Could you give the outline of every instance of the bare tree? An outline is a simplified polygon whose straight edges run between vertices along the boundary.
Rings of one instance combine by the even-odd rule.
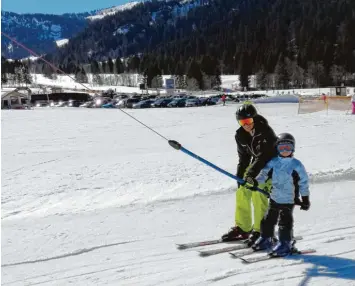
[[[198,81],[194,78],[187,78],[187,87],[186,89],[191,91],[195,91],[199,90],[199,86]]]

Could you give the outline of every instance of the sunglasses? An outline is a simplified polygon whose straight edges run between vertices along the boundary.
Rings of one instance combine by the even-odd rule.
[[[254,122],[253,119],[254,118],[248,118],[244,119],[238,120],[239,125],[242,126],[246,125],[250,125]]]
[[[291,153],[294,149],[292,144],[279,144],[281,145],[277,145],[277,150],[280,152],[291,151]]]

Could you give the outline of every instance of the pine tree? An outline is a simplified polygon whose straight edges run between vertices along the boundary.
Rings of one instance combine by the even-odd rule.
[[[80,83],[88,83],[88,78],[86,73],[84,69],[82,68],[78,68],[76,74],[75,72],[75,77],[76,81],[78,81]]]
[[[250,85],[251,68],[250,57],[248,53],[249,52],[243,52],[243,53],[239,62],[240,63],[240,67],[239,71],[240,73],[239,77],[240,81],[240,88],[248,90]]]
[[[216,59],[210,56],[203,56],[200,66],[203,73],[203,80],[204,84],[203,88],[206,89],[218,88],[221,84],[220,72],[219,63]]]
[[[212,88],[212,86],[213,76],[209,75],[205,74],[207,73],[202,72],[203,84],[203,89],[206,90],[211,90]]]
[[[107,65],[105,61],[103,61],[101,65],[101,72],[99,73],[104,73],[102,74],[106,73],[107,68],[106,65]]]
[[[152,79],[151,84],[151,88],[157,88],[155,89],[161,88],[163,83],[162,77],[161,75],[157,75]]]
[[[263,67],[261,70],[256,73],[256,84],[257,88],[263,90],[267,89],[268,86],[267,73]]]
[[[326,85],[327,79],[324,67],[322,62],[316,62],[318,63],[310,62],[309,61],[306,74],[306,78],[307,86],[310,87],[319,87],[325,85]]]
[[[286,65],[286,63],[285,59],[283,55],[281,55],[280,54],[279,59],[275,68],[276,86],[277,88],[282,89],[288,89],[289,87],[290,79]]]
[[[187,88],[186,87],[186,83],[185,76],[184,66],[180,60],[176,65],[175,67],[175,71],[173,73],[175,80],[175,84],[176,88],[183,89]]]
[[[91,61],[90,65],[91,73],[94,74],[99,74],[100,72],[100,70],[98,62],[95,59]]]
[[[194,79],[195,79],[197,83],[199,89],[203,90],[203,78],[201,70],[199,64],[194,60],[193,59],[190,63],[190,65],[187,74],[187,85],[191,87],[195,85],[195,82],[191,80]]]
[[[112,74],[114,71],[114,65],[113,61],[111,57],[108,58],[107,66],[107,70],[108,72],[106,73]]]
[[[115,73],[120,74],[124,73],[124,66],[120,58],[118,58],[120,57],[116,58],[115,65]]]
[[[24,66],[23,69],[23,79],[25,84],[27,85],[31,84],[33,80],[32,81],[32,77],[30,73],[29,74],[29,70],[28,66]]]
[[[46,63],[44,63],[42,73],[43,71],[43,75],[48,78],[52,79],[53,75],[53,68],[49,65]]]
[[[290,80],[292,87],[297,88],[301,88],[304,86],[305,82],[305,74],[304,70],[300,67],[298,65],[296,61],[290,62],[292,61],[288,61],[287,63],[289,78],[290,76]]]
[[[93,82],[94,84],[99,86],[103,85],[103,81],[101,75],[99,74],[94,74],[93,77]]]
[[[22,85],[23,82],[24,84],[24,70],[23,66],[17,66],[19,67],[15,67],[15,74],[16,84],[18,85]]]
[[[330,70],[330,75],[332,79],[334,85],[339,85],[344,84],[345,76],[346,72],[344,68],[340,66],[336,65],[333,65]]]
[[[187,78],[186,83],[186,89],[192,91],[196,91],[200,89],[200,87],[198,81],[194,78]]]
[[[2,72],[1,75],[1,83],[2,85],[6,85],[8,81],[7,74],[4,72]]]
[[[154,64],[146,70],[145,75],[146,77],[147,75],[147,86],[149,87],[153,87],[152,85],[153,84],[157,85],[155,87],[160,84],[160,88],[162,84],[162,72],[160,68],[159,68],[157,64]],[[154,78],[157,78],[155,82],[154,83],[152,82]],[[160,79],[161,77],[161,81]]]

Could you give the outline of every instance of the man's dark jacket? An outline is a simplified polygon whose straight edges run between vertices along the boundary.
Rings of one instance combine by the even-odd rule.
[[[251,165],[246,175],[255,178],[259,173],[265,166],[270,159],[277,155],[275,145],[277,138],[272,128],[268,125],[268,121],[261,115],[256,115],[254,118],[254,128],[255,132],[253,136],[241,127],[236,131],[235,139],[236,139],[238,151],[239,161],[237,168],[237,175],[239,178],[243,178],[245,174],[244,174],[248,166]]]

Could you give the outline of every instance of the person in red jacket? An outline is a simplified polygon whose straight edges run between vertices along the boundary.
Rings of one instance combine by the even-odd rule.
[[[222,97],[222,99],[221,97],[223,104],[224,107],[225,105],[226,100],[226,96],[224,93]]]

